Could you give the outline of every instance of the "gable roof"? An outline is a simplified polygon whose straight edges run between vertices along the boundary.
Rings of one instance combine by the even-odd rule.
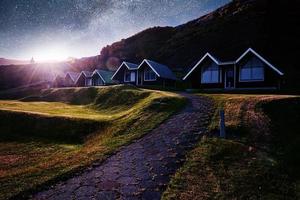
[[[133,63],[127,62],[123,62],[127,67],[129,70],[134,70],[138,68],[138,65]]]
[[[127,62],[123,61],[125,62],[122,62],[121,64],[114,74],[111,76],[111,81],[114,77],[119,71],[123,66],[126,66],[128,70],[137,70],[138,69],[138,65],[133,63]]]
[[[77,83],[79,79],[82,75],[86,78],[91,78],[92,76],[92,72],[88,71],[81,71],[81,72],[77,78],[75,82],[76,83]]]
[[[86,71],[82,71],[80,75],[82,74],[87,78],[91,78],[92,77],[92,73],[94,72]]]
[[[248,48],[237,60],[233,61],[222,62],[217,59],[209,53],[207,52],[192,68],[183,78],[184,81],[200,64],[205,60],[205,58],[209,57],[213,62],[220,66],[222,65],[226,65],[235,64],[241,61],[247,54],[251,52],[252,53],[256,56],[263,62],[268,66],[278,73],[280,75],[284,75],[283,72],[282,72],[266,60],[260,55],[251,48]]]
[[[221,62],[210,54],[210,53],[207,52],[194,66],[184,77],[183,80],[184,80],[199,66],[207,57],[211,59],[215,64],[219,65],[223,65],[233,63],[235,62],[227,62],[225,63]]]
[[[65,79],[67,75],[69,75],[71,79],[74,83],[78,80],[77,79],[80,75],[80,73],[74,72],[67,72],[65,76]]]
[[[92,75],[93,76],[95,75],[93,74],[98,74],[104,83],[113,83],[115,82],[111,80],[111,78],[114,73],[114,72],[106,70],[95,69]]]
[[[236,60],[236,64],[237,63],[243,59],[247,54],[252,53],[257,57],[268,66],[275,71],[280,75],[281,75],[281,76],[285,74],[282,72],[274,66],[260,55],[255,51],[251,48],[249,48]]]
[[[151,60],[144,59],[140,65],[139,64],[138,69],[145,63],[153,70],[158,77],[174,80],[177,80],[176,76],[173,73],[167,66],[156,62]]]

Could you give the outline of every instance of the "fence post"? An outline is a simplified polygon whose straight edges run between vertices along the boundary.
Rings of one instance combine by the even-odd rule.
[[[221,109],[220,112],[220,136],[221,138],[225,138],[226,137],[225,126],[225,113],[223,109]]]

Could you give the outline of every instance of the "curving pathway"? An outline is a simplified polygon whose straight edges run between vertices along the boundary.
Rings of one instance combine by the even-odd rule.
[[[39,192],[30,198],[35,199],[48,200],[61,199],[67,200],[70,199],[98,199],[102,200],[119,199],[160,199],[162,193],[165,189],[170,179],[170,175],[174,174],[184,160],[185,153],[195,145],[200,138],[202,133],[205,132],[211,116],[213,112],[213,104],[210,99],[189,94],[181,94],[189,99],[189,103],[184,110],[174,115],[142,138],[131,144],[123,148],[117,153],[109,158],[101,164],[85,171],[82,173],[64,182],[59,183],[53,186],[46,191]]]

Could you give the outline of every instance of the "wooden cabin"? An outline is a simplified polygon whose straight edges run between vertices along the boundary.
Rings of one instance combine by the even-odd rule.
[[[92,85],[94,86],[111,85],[115,83],[115,81],[111,80],[111,76],[112,77],[114,73],[111,71],[96,69],[92,74]]]
[[[64,86],[67,87],[72,87],[76,85],[76,81],[80,75],[80,73],[74,72],[67,72],[64,79]]]
[[[136,85],[137,81],[137,71],[138,65],[133,63],[127,62],[122,62],[122,63],[114,74],[112,75],[111,80],[115,81],[121,84],[131,84]]]
[[[170,69],[168,66],[161,64],[151,60],[144,59],[138,67],[137,72],[137,76],[136,85],[141,86],[156,85],[165,87],[166,86],[170,87],[174,87],[177,80],[176,76],[174,74]]]
[[[206,53],[192,69],[184,76],[183,81],[188,82],[190,87],[194,88],[213,89],[279,89],[281,82],[284,73],[251,48],[249,48],[239,57],[235,60],[222,62],[215,57],[209,53]]]
[[[79,87],[88,87],[92,86],[92,72],[88,71],[82,71],[76,81],[75,85]]]

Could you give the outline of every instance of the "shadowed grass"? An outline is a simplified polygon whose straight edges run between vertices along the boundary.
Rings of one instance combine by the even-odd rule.
[[[177,171],[164,194],[162,199],[295,199],[299,198],[299,165],[300,161],[297,155],[298,149],[299,133],[300,131],[298,126],[300,109],[299,105],[300,99],[294,96],[272,95],[245,95],[223,94],[209,94],[208,96],[214,99],[216,108],[216,112],[210,126],[210,131],[218,133],[219,127],[219,110],[224,108],[225,112],[227,140],[215,138],[210,138],[204,137],[197,147],[188,154],[186,162],[181,169]]]
[[[182,108],[185,102],[184,98],[172,93],[138,89],[130,86],[114,86],[110,87],[53,89],[43,90],[37,95],[10,101],[1,101],[0,114],[1,118],[12,114],[11,119],[16,121],[7,120],[0,125],[1,139],[0,157],[1,161],[0,170],[0,199],[14,198],[19,199],[45,186],[69,176],[73,173],[90,165],[95,162],[100,162],[120,147],[129,143],[145,134],[169,117],[173,113]],[[27,123],[21,123],[24,119]],[[22,128],[13,129],[18,126]]]

